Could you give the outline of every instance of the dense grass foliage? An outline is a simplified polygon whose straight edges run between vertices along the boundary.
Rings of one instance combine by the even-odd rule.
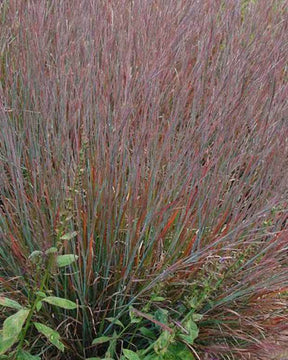
[[[0,196],[0,296],[16,301],[31,312],[31,320],[57,330],[65,347],[65,352],[47,342],[40,324],[21,329],[18,356],[23,349],[43,359],[80,359],[97,358],[132,359],[136,352],[141,359],[166,359],[166,349],[184,351],[188,359],[284,359],[288,341],[285,332],[288,326],[287,301],[288,277],[287,265],[288,125],[288,2],[284,1],[157,0],[2,0],[0,6]],[[77,310],[68,310],[39,299],[49,295],[77,303]],[[55,253],[59,256],[75,254],[75,261],[60,265]],[[0,310],[0,322],[16,311],[4,305]]]

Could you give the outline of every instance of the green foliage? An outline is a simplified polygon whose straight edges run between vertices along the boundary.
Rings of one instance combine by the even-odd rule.
[[[140,358],[134,351],[127,349],[123,349],[123,354],[125,358],[125,359],[130,360],[140,360]]]
[[[77,232],[76,231],[72,231],[74,232],[67,233],[61,236],[60,239],[61,240],[70,240],[77,236]]]
[[[32,355],[28,352],[23,350],[20,350],[17,356],[16,360],[41,360],[40,356]]]
[[[60,336],[58,332],[43,324],[36,322],[33,323],[33,324],[39,332],[45,336],[49,341],[61,351],[64,352],[65,346],[64,348],[64,344],[60,341]]]
[[[22,330],[24,324],[29,314],[29,310],[25,309],[21,309],[16,313],[6,318],[3,324],[3,330],[1,334],[0,343],[0,355],[4,354],[13,345],[18,341],[18,337]]]
[[[64,309],[72,310],[77,308],[77,304],[69,300],[52,296],[50,296],[43,298],[42,301],[46,302],[52,305],[57,306]]]
[[[194,341],[198,336],[199,334],[199,330],[195,322],[190,318],[183,323],[183,326],[187,334],[181,334],[178,336],[188,344],[193,345]]]
[[[102,344],[108,342],[110,342],[113,338],[114,337],[104,336],[100,336],[102,337],[95,338],[92,343],[92,345]]]
[[[68,310],[73,310],[77,308],[77,304],[69,300],[63,298],[52,296],[47,296],[44,291],[48,278],[52,275],[51,271],[54,264],[54,255],[57,251],[57,248],[51,248],[46,251],[47,258],[45,264],[46,268],[44,272],[38,289],[33,289],[30,295],[31,302],[26,307],[22,307],[17,301],[4,297],[0,297],[0,306],[8,308],[16,309],[19,311],[14,314],[7,317],[4,322],[0,337],[0,355],[7,353],[9,349],[10,356],[15,355],[16,360],[20,359],[23,360],[36,360],[40,358],[31,354],[23,349],[24,342],[28,331],[33,323],[36,329],[49,340],[49,342],[62,352],[66,349],[60,339],[60,334],[55,330],[41,323],[32,320],[36,313],[39,313],[42,307],[42,303],[45,302],[51,305]],[[29,257],[30,262],[36,266],[36,276],[39,275],[42,270],[42,265],[45,260],[43,251],[33,251]],[[18,346],[15,350],[11,351],[11,347],[18,342]],[[63,267],[61,261],[59,267]],[[56,261],[60,256],[60,255],[56,257]]]
[[[163,331],[156,341],[155,341],[153,346],[155,353],[159,355],[160,356],[164,355],[167,351],[171,343],[174,341],[175,337],[175,332],[171,333],[167,331]]]
[[[195,358],[192,353],[190,349],[182,343],[178,342],[174,344],[170,344],[165,353],[161,355],[155,353],[153,354],[149,354],[142,359],[146,360],[195,360]]]
[[[2,306],[11,308],[19,310],[22,309],[22,306],[17,302],[8,298],[2,297],[0,297],[0,305]]]
[[[116,347],[124,341],[130,343],[132,348],[128,347],[122,349],[121,360],[151,360],[155,359],[168,360],[176,360],[181,359],[194,360],[194,357],[189,346],[193,346],[199,334],[199,329],[193,319],[199,320],[201,316],[191,311],[186,312],[177,317],[177,321],[174,320],[175,316],[173,311],[155,305],[160,302],[164,305],[168,301],[163,297],[159,297],[152,293],[150,299],[140,312],[131,306],[129,312],[129,320],[126,326],[121,323],[117,323],[114,318],[108,321],[114,320],[114,324],[119,326],[120,331],[114,331],[112,336],[101,336],[92,340],[92,345],[97,347],[103,344],[108,344],[107,350],[105,354],[105,359],[113,356]],[[137,352],[134,350],[136,345],[133,341],[134,338],[145,339],[142,346],[138,346]],[[132,337],[126,337],[130,333]],[[159,300],[154,303],[155,299]]]
[[[61,255],[57,256],[57,259],[56,259],[58,267],[65,267],[70,265],[74,263],[78,258],[78,256],[71,254],[64,254],[66,255]]]

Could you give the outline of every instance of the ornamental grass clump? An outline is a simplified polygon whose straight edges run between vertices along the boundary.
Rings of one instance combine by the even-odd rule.
[[[0,5],[0,197],[0,359],[133,359],[149,360],[163,359],[284,359],[287,351],[288,316],[287,311],[288,277],[287,259],[288,137],[288,19],[288,1],[262,1],[118,0],[81,1],[51,0],[3,0]]]

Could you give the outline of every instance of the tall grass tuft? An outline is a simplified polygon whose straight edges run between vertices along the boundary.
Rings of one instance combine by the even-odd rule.
[[[72,253],[78,256],[77,262],[54,272],[43,290],[78,303],[78,311],[72,315],[62,308],[53,313],[48,303],[36,317],[59,332],[67,349],[63,356],[40,339],[36,344],[33,328],[28,333],[29,348],[44,359],[85,359],[92,356],[105,357],[106,345],[91,345],[94,338],[112,335],[119,324],[129,325],[132,307],[143,315],[148,302],[151,315],[160,308],[169,311],[169,321],[179,325],[182,315],[192,310],[198,314],[199,335],[190,349],[195,359],[271,359],[271,353],[276,360],[287,348],[287,309],[288,273],[287,269],[288,117],[288,5],[287,1],[262,0],[253,2],[202,0],[157,0],[153,1],[131,0],[68,1],[64,0],[3,0],[0,5],[0,196],[0,293],[24,305],[29,304],[31,291],[37,289],[40,281],[29,259],[30,253],[56,247],[61,254]],[[113,352],[116,360],[124,347],[133,351],[146,349],[148,342],[135,331],[128,330],[121,335]],[[8,309],[2,307],[0,317],[4,322]],[[158,336],[166,325],[153,315],[163,325],[157,328]]]

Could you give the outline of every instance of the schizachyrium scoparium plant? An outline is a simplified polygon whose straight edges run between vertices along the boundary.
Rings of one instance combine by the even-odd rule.
[[[43,359],[86,359],[90,358],[141,359],[176,359],[180,356],[189,359],[280,359],[287,350],[287,201],[288,144],[287,105],[288,86],[287,1],[217,1],[165,0],[147,1],[115,0],[107,1],[5,0],[1,2],[0,69],[0,174],[1,196],[0,219],[0,285],[1,299],[0,318],[2,323],[17,310],[8,306],[13,300],[25,309],[35,308],[30,320],[45,325],[57,332],[56,338],[66,347],[64,353],[32,325],[23,335],[26,318],[10,353],[21,343],[21,352]],[[77,304],[77,309],[69,310],[40,300],[50,296]],[[55,262],[46,264],[51,247]],[[56,256],[62,256],[65,266],[57,266]],[[40,259],[31,262],[37,251]]]

